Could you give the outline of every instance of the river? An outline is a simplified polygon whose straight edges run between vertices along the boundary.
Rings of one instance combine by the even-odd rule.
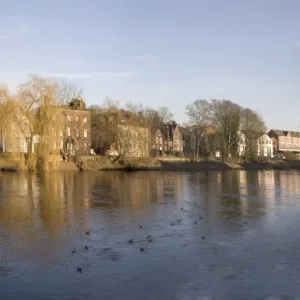
[[[42,299],[72,300],[87,299],[139,300],[238,299],[300,299],[300,171],[236,171],[216,172],[212,171],[195,173],[173,172],[78,172],[31,174],[0,173],[0,299],[21,299],[25,300]]]

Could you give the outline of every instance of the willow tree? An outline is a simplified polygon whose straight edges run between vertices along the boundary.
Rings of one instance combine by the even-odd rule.
[[[7,90],[2,88],[0,95],[1,107],[0,111],[1,119],[6,131],[6,140],[12,142],[15,138],[24,140],[26,144],[26,148],[16,152],[27,152],[27,163],[28,169],[35,169],[37,160],[44,163],[44,169],[48,169],[48,159],[50,154],[54,154],[59,152],[61,142],[63,138],[62,132],[64,131],[65,121],[63,111],[68,107],[63,105],[79,94],[76,90],[74,86],[33,75],[23,84],[20,85],[16,94],[10,94]]]

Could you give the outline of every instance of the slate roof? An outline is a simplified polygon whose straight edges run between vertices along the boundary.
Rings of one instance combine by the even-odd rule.
[[[288,134],[289,132],[291,136],[294,137],[300,137],[300,132],[291,131],[281,130],[272,129],[271,131],[272,131],[278,136],[287,136]]]

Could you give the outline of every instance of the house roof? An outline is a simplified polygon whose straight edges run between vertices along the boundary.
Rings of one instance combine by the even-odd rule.
[[[248,130],[242,130],[241,132],[245,134],[245,136],[249,137],[247,138],[252,138],[257,139],[264,135],[267,135],[267,133],[263,132],[259,132]]]
[[[270,131],[272,131],[278,136],[287,136],[288,134],[288,133],[293,137],[300,137],[300,132],[291,131],[283,130],[277,130],[273,129]]]
[[[295,132],[291,131],[288,133],[290,133],[292,137],[300,137],[300,132]]]
[[[169,136],[170,139],[173,139],[173,133],[176,127],[180,130],[177,124],[173,123],[169,124],[166,124],[162,126],[161,126],[158,128],[161,132],[166,139]]]
[[[287,135],[287,131],[273,129],[269,131],[273,131],[276,135],[281,136],[286,136]]]

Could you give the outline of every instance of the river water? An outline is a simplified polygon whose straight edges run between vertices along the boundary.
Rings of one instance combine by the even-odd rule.
[[[175,299],[300,299],[300,171],[270,171],[250,172],[240,171],[212,172],[197,173],[173,172],[92,172],[28,174],[0,173],[0,299],[56,299],[60,300],[95,299],[162,300]],[[132,238],[134,243],[127,243]]]

